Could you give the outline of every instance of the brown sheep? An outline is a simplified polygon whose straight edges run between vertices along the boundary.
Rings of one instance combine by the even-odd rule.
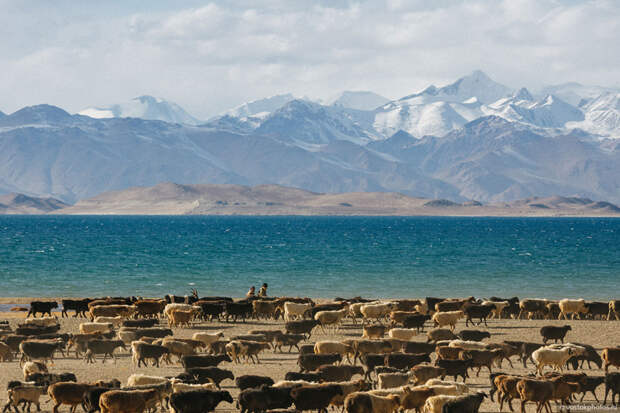
[[[58,413],[58,408],[64,404],[71,406],[70,412],[74,413],[77,406],[82,404],[85,393],[94,386],[86,383],[62,382],[58,382],[48,387],[47,393],[54,404],[53,413]]]
[[[611,348],[613,347],[607,347],[609,348],[604,348],[601,354],[604,364],[604,369],[607,374],[610,365],[615,367],[620,368],[620,347]]]
[[[114,390],[103,393],[100,397],[99,405],[100,407],[101,413],[142,413],[146,408],[148,403],[159,397],[159,392],[153,388],[148,390],[134,390],[130,391],[124,390]]]

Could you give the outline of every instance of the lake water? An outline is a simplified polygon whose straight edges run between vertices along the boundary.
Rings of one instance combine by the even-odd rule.
[[[604,300],[620,296],[620,219],[582,218],[457,218],[429,217],[192,217],[167,216],[151,217],[0,216],[0,296],[10,297],[29,296],[43,297],[117,295],[163,296],[168,293],[184,295],[196,287],[200,295],[220,295],[243,296],[250,285],[269,283],[269,295],[296,295],[331,298],[337,296],[402,297],[490,295],[552,298],[579,297]]]

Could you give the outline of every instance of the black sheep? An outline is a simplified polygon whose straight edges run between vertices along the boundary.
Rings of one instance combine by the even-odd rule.
[[[264,385],[272,386],[275,382],[271,378],[266,376],[250,375],[243,375],[239,376],[235,379],[235,384],[240,390],[244,390],[250,388],[258,388]]]
[[[483,400],[487,395],[482,392],[477,392],[477,393],[458,397],[445,403],[442,409],[442,413],[459,413],[463,412],[472,413],[477,413]]]
[[[543,342],[546,346],[548,340],[554,340],[555,344],[559,340],[564,344],[564,339],[566,335],[571,329],[571,325],[566,325],[561,327],[553,326],[544,326],[540,329],[540,333],[543,338]]]
[[[199,368],[193,368],[188,370],[187,373],[193,375],[198,382],[202,384],[207,383],[213,381],[218,389],[220,388],[220,384],[223,380],[227,379],[234,380],[234,376],[232,371],[227,370],[216,367],[201,367]]]
[[[197,390],[193,390],[193,391],[174,393],[170,397],[170,404],[176,413],[201,413],[213,411],[220,402],[225,401],[229,403],[234,403],[231,394],[227,391]]]

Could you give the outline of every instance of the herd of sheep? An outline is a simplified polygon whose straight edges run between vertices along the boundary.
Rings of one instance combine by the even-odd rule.
[[[586,319],[620,320],[620,301],[598,302],[565,299],[559,301],[492,297],[487,300],[435,298],[373,301],[358,297],[319,304],[308,298],[288,297],[235,300],[227,297],[167,296],[163,300],[128,297],[62,300],[62,317],[73,309],[75,317],[86,317],[77,331],[61,331],[59,320],[52,312],[60,306],[54,301],[32,301],[28,314],[13,329],[8,322],[0,322],[0,361],[19,363],[24,376],[9,381],[4,412],[40,408],[41,398],[48,395],[55,413],[65,404],[73,413],[79,405],[87,413],[138,413],[168,408],[174,413],[195,413],[213,411],[222,401],[236,406],[243,413],[249,412],[326,410],[332,407],[352,413],[389,413],[414,409],[418,413],[477,413],[485,397],[496,398],[500,412],[506,403],[512,412],[512,400],[520,400],[522,413],[529,402],[550,413],[550,401],[568,408],[578,395],[595,394],[597,387],[604,384],[604,403],[620,401],[620,373],[608,371],[610,367],[620,367],[620,347],[607,347],[599,351],[585,343],[564,342],[572,326],[545,325],[540,330],[541,342],[514,341],[484,342],[492,336],[489,330],[468,329],[469,325],[486,326],[489,319]],[[184,370],[173,377],[133,373],[124,385],[117,379],[82,382],[71,372],[51,372],[56,355],[82,358],[86,364],[114,359],[122,352],[129,352],[135,368],[179,364]],[[288,371],[281,380],[265,375],[234,375],[231,370],[220,367],[224,363],[261,363],[261,353],[298,351],[298,371]],[[226,337],[222,331],[200,331],[200,325],[216,321],[242,324],[252,319],[273,319],[281,329],[251,329],[244,334]],[[525,369],[529,361],[534,366],[530,374],[519,375],[496,371],[505,362],[512,368],[516,357]],[[471,373],[479,374],[489,374],[488,393],[466,384]],[[361,327],[361,336],[335,340],[344,323]],[[606,371],[603,377],[565,370],[590,368],[592,364]],[[224,380],[233,380],[240,392],[236,398],[220,387]],[[182,338],[174,333],[188,327],[196,329],[191,338]],[[465,328],[457,332],[457,324],[463,320]],[[313,334],[324,338],[310,343]],[[422,334],[427,340],[417,340]]]

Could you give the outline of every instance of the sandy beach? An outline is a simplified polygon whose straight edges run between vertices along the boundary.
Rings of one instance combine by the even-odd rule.
[[[567,336],[567,341],[571,342],[592,344],[599,352],[604,346],[617,346],[620,333],[620,321],[577,320],[571,321],[543,320],[519,320],[501,319],[488,321],[488,329],[482,325],[474,328],[488,330],[491,334],[490,342],[500,342],[504,340],[517,340],[541,342],[539,330],[542,325],[571,325],[572,329]],[[60,356],[50,368],[50,372],[74,372],[79,381],[86,382],[116,378],[125,383],[129,375],[140,372],[151,375],[164,376],[178,375],[184,369],[177,363],[159,368],[154,367],[138,368],[132,364],[130,354],[126,351],[121,351],[117,356],[117,362],[107,361],[104,365],[99,358],[95,364],[86,364],[84,360],[75,358],[69,354],[67,359]],[[292,353],[281,353],[268,350],[260,355],[260,364],[245,363],[241,364],[223,363],[218,367],[232,370],[235,376],[246,374],[268,375],[276,381],[284,378],[284,374],[289,371],[299,371],[296,363],[298,355],[294,349]],[[223,331],[225,338],[246,332],[252,329],[283,329],[284,325],[283,321],[263,320],[249,320],[245,323],[205,322],[196,323],[190,328],[174,328],[175,337],[188,338],[197,331]],[[352,324],[351,320],[347,319],[341,329],[335,334],[324,334],[317,328],[308,343],[318,340],[341,340],[350,338],[361,337],[361,326]],[[8,380],[23,379],[18,360],[0,363],[0,388],[5,390]],[[485,368],[477,378],[473,372],[467,382],[473,390],[489,391],[488,373]],[[78,326],[85,318],[60,318],[61,332],[78,332]],[[511,369],[505,361],[501,370],[508,373],[524,374],[532,372],[533,368],[530,363],[525,370],[515,357]],[[13,329],[25,316],[23,312],[0,313],[0,320],[8,320]],[[480,411],[489,412],[498,411],[498,404],[487,399],[483,404]],[[227,380],[222,383],[224,389],[230,391],[234,399],[239,394],[234,382]],[[218,411],[237,411],[234,405],[223,403],[218,406]],[[0,303],[26,303],[25,299],[6,298],[0,299]],[[591,370],[587,368],[583,371],[589,375],[604,375],[604,371],[595,368]],[[43,411],[51,411],[52,405],[47,401],[48,397],[44,395],[42,407]],[[591,394],[584,399],[585,404],[597,404]],[[599,386],[597,395],[602,401],[605,386]],[[426,335],[422,332],[413,340],[418,341],[426,341]],[[457,332],[465,328],[464,320],[457,324]],[[2,390],[1,397],[3,405],[6,401],[6,393]],[[68,411],[67,407],[63,406],[60,411]],[[534,411],[533,406],[528,407],[528,411]],[[428,322],[425,331],[429,330],[430,322]],[[514,407],[519,408],[518,401]]]

